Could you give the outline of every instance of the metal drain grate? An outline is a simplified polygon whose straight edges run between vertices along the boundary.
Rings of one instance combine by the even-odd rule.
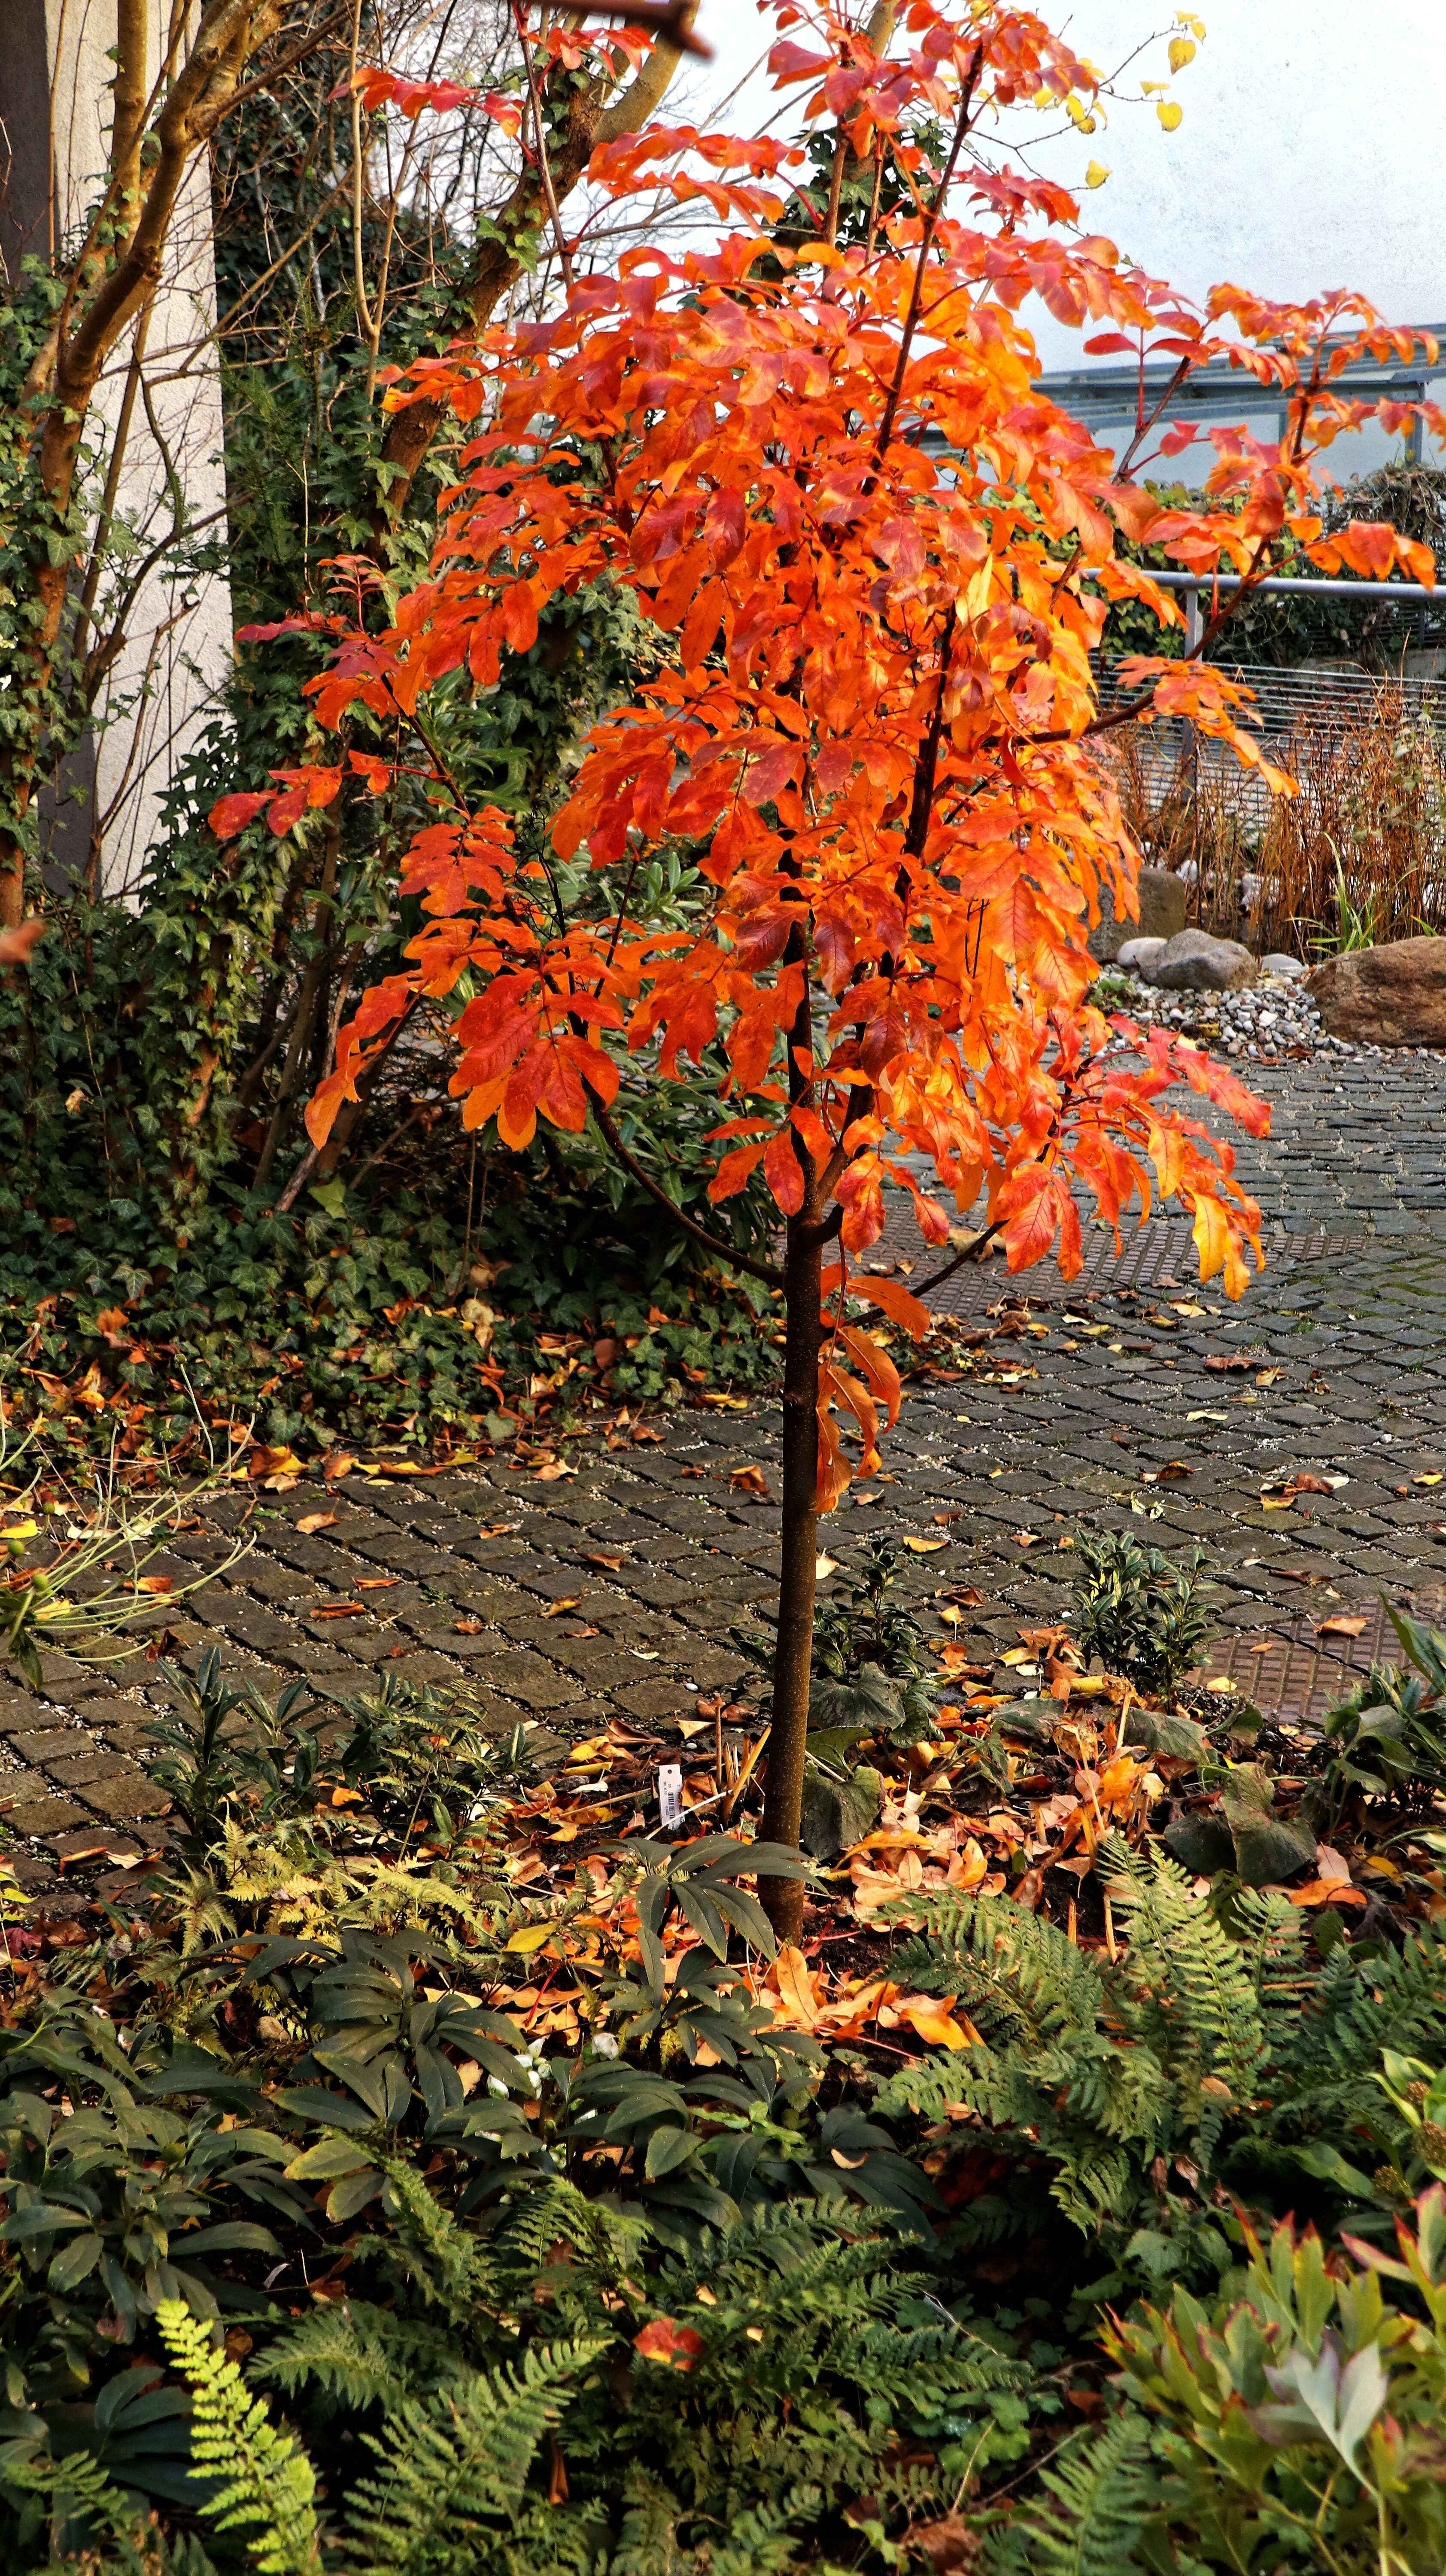
[[[969,1317],[1010,1294],[1038,1305],[1071,1304],[1084,1297],[1128,1289],[1179,1286],[1183,1291],[1198,1284],[1198,1267],[1189,1220],[1155,1219],[1122,1236],[1118,1255],[1112,1233],[1093,1226],[1085,1236],[1083,1269],[1071,1282],[1063,1280],[1054,1261],[1046,1259],[1025,1272],[1010,1273],[1003,1257],[992,1253],[979,1262],[968,1261],[924,1300],[933,1312]],[[865,1270],[891,1271],[909,1284],[942,1266],[943,1256],[922,1247],[911,1214],[900,1208],[864,1261]],[[1364,1247],[1366,1236],[1314,1234],[1266,1239],[1266,1278],[1278,1275],[1281,1266],[1341,1257]],[[914,1264],[908,1275],[894,1268],[901,1258]]]
[[[1283,1618],[1262,1629],[1219,1639],[1209,1654],[1205,1672],[1212,1677],[1226,1676],[1265,1715],[1302,1724],[1318,1723],[1349,1682],[1366,1677],[1373,1664],[1402,1661],[1400,1647],[1383,1600],[1377,1595],[1350,1603],[1323,1602],[1293,1618]],[[1413,1594],[1397,1596],[1395,1606],[1432,1625],[1440,1625],[1446,1605],[1446,1586],[1431,1586]],[[1328,1615],[1365,1616],[1367,1624],[1358,1637],[1319,1635],[1319,1622]]]

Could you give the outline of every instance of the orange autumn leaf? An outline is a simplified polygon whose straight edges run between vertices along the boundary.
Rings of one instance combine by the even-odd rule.
[[[893,2009],[928,2045],[954,2049],[966,2048],[979,2037],[977,2031],[967,2030],[954,2015],[952,2009],[957,1997],[934,1998],[916,1995],[900,1999]]]

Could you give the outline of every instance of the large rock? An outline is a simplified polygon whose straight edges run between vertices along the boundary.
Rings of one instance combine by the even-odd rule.
[[[1259,965],[1252,953],[1238,942],[1219,938],[1197,929],[1188,929],[1169,939],[1162,950],[1139,969],[1147,982],[1158,988],[1175,991],[1232,991],[1255,985],[1259,979]]]
[[[1124,916],[1116,919],[1111,891],[1107,885],[1100,886],[1101,923],[1089,934],[1089,955],[1101,962],[1114,961],[1125,941],[1140,937],[1158,937],[1168,940],[1185,926],[1187,890],[1182,879],[1169,870],[1146,865],[1139,869],[1138,890],[1140,917],[1137,923]]]
[[[1419,936],[1391,944],[1354,951],[1327,960],[1311,972],[1306,981],[1330,1034],[1361,1044],[1446,1047],[1446,937]]]

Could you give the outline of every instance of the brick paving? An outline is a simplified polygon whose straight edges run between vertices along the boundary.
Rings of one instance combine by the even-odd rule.
[[[989,1665],[1030,1625],[1058,1617],[1067,1604],[1073,1528],[1126,1524],[1173,1551],[1205,1550],[1219,1584],[1214,1662],[1264,1709],[1309,1719],[1390,1640],[1383,1602],[1446,1611],[1446,1064],[1322,1058],[1255,1071],[1275,1110],[1270,1141],[1238,1140],[1239,1171],[1263,1203],[1269,1266],[1238,1308],[1196,1279],[1187,1228],[1158,1218],[1129,1240],[1123,1262],[1097,1231],[1082,1279],[1010,1278],[1000,1259],[969,1266],[934,1301],[963,1320],[955,1365],[914,1380],[879,1479],[823,1525],[826,1548],[847,1569],[870,1531],[946,1542],[904,1565],[900,1586],[924,1615],[950,1590],[979,1593],[957,1633]],[[709,1404],[668,1417],[659,1446],[576,1447],[577,1475],[544,1484],[502,1456],[470,1471],[227,1499],[162,1562],[180,1579],[221,1558],[246,1513],[254,1551],[170,1618],[188,1667],[214,1642],[233,1678],[249,1673],[271,1695],[300,1672],[332,1692],[363,1691],[385,1673],[468,1686],[487,1725],[596,1735],[610,1722],[663,1739],[742,1672],[727,1629],[771,1597],[778,1555],[774,1512],[730,1483],[738,1465],[762,1466],[775,1493],[778,1408],[763,1398],[745,1412]],[[141,1656],[102,1668],[53,1654],[35,1694],[0,1667],[0,1798],[28,1884],[43,1890],[67,1855],[141,1846],[160,1831],[157,1800],[135,1757],[166,1683]],[[1266,1497],[1303,1473],[1331,1486],[1270,1509]],[[1365,1616],[1360,1637],[1319,1632],[1324,1619]],[[322,1509],[336,1521],[308,1535],[296,1523]]]

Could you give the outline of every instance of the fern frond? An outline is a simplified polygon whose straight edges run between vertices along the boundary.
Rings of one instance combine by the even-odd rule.
[[[511,2202],[494,2241],[498,2270],[534,2276],[545,2268],[559,2240],[571,2244],[587,2269],[610,2282],[631,2269],[647,2231],[645,2221],[632,2211],[624,2214],[589,2201],[572,2183],[560,2177],[526,2190]]]
[[[380,2401],[388,2406],[417,2387],[435,2388],[462,2367],[454,2334],[363,2301],[349,2298],[329,2301],[276,2338],[250,2374],[254,2384],[279,2386],[291,2395],[304,2385],[316,2385],[329,2397],[357,2410]]]
[[[429,2189],[415,2167],[399,2156],[384,2161],[383,2213],[391,2225],[388,2237],[368,2236],[355,2250],[357,2254],[404,2254],[408,2281],[428,2304],[442,2306],[454,2319],[466,2319],[491,2288],[492,2266],[488,2252]]]
[[[1192,1881],[1176,1862],[1159,1854],[1148,1864],[1114,1835],[1098,1850],[1097,1865],[1115,1909],[1128,1927],[1128,1948],[1121,1966],[1107,1982],[1112,2000],[1118,1995],[1128,2024],[1172,2074],[1188,2116],[1198,2118],[1202,2078],[1225,2084],[1233,2101],[1242,2105],[1254,2099],[1267,2051],[1264,2021],[1250,1958],[1204,1901],[1194,1895]]]
[[[441,2576],[441,2570],[472,2569],[518,2508],[538,2444],[565,2412],[571,2388],[607,2347],[601,2342],[553,2346],[526,2355],[521,2371],[468,2373],[426,2402],[406,2399],[367,2442],[381,2469],[360,2484],[346,2536],[345,2564],[370,2576]]]
[[[1040,2473],[1044,2492],[1019,2511],[991,2542],[988,2562],[994,2576],[1070,2576],[1125,2576],[1138,2562],[1134,2554],[1152,2498],[1148,2429],[1141,2417],[1126,2409],[1104,2428],[1079,2436]]]
[[[94,2543],[98,2533],[105,2532],[116,2546],[126,2570],[142,2565],[137,2536],[146,2530],[145,2514],[136,2497],[119,2488],[92,2452],[82,2448],[55,2458],[41,2448],[27,2458],[11,2455],[4,2466],[5,2483],[13,2489],[49,2499],[62,2550]]]
[[[1102,2002],[1101,1976],[1093,1955],[1074,1946],[1052,1923],[1000,1898],[962,1895],[951,1890],[908,1899],[912,1916],[923,1919],[920,1936],[901,1943],[891,1972],[923,1991],[952,1991],[988,2039],[1037,2047],[1070,2031],[1093,2028]]]
[[[155,2318],[167,2353],[193,2393],[192,2442],[193,2474],[225,2479],[221,2493],[204,2499],[199,2510],[222,2531],[249,2527],[254,2536],[248,2541],[260,2576],[302,2576],[318,2564],[314,2474],[297,2441],[273,2427],[263,2400],[249,2398],[238,2367],[210,2342],[210,2326],[193,2318],[182,2300],[159,2302]]]

